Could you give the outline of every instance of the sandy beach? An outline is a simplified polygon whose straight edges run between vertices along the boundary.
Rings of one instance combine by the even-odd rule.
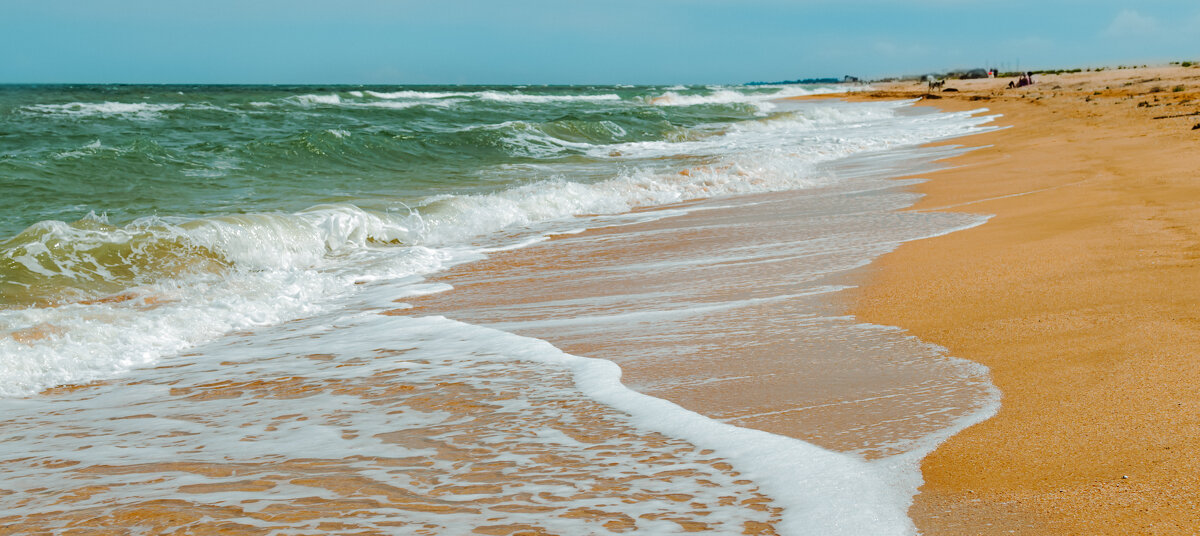
[[[0,14],[0,249],[0,536],[129,534],[574,536],[579,535],[937,536],[1200,535],[1200,2],[692,2],[355,2],[344,4],[113,1],[107,2],[7,2]]]
[[[4,402],[0,534],[121,530],[262,533],[280,531],[441,534],[711,533],[778,534],[1197,534],[1200,389],[1198,297],[1200,69],[1176,67],[1040,76],[1031,88],[1004,89],[1010,80],[951,81],[935,96],[916,83],[881,84],[863,91],[783,104],[780,95],[755,88],[697,89],[687,96],[653,88],[548,89],[530,96],[523,87],[471,93],[365,92],[350,87],[332,95],[249,88],[211,90],[234,113],[272,91],[282,119],[301,107],[315,124],[295,127],[344,152],[323,173],[359,159],[356,144],[371,133],[327,129],[346,112],[385,122],[409,100],[454,99],[458,116],[433,106],[427,140],[376,139],[407,151],[453,133],[453,147],[481,147],[475,136],[511,127],[525,134],[529,123],[492,118],[497,96],[513,101],[512,117],[546,114],[545,137],[505,154],[428,153],[430,171],[513,179],[488,193],[445,197],[441,181],[424,193],[426,217],[340,206],[196,220],[226,239],[230,279],[186,278],[166,296],[101,278],[92,298],[67,307],[34,308],[7,348],[33,384],[59,385]],[[596,121],[567,125],[597,135],[595,161],[553,153],[531,166],[529,152],[562,130],[559,113],[592,110]],[[83,102],[51,109],[54,121],[75,122],[85,108],[95,127],[118,136],[139,115],[111,117],[112,102]],[[650,141],[613,142],[611,118],[641,129],[645,113],[668,118]],[[157,352],[189,337],[203,341],[129,371],[116,358]],[[192,227],[176,226],[142,240],[167,253]],[[364,239],[328,256],[329,241],[346,240],[335,222],[354,222]],[[124,245],[129,230],[91,221],[81,224]],[[164,262],[153,257],[120,268],[153,277]],[[249,148],[269,170],[295,159]],[[230,322],[203,339],[202,322],[216,318]],[[164,137],[197,121],[182,111]],[[95,169],[126,169],[101,151]],[[174,107],[175,92],[161,92],[151,104]],[[417,229],[415,246],[388,233]],[[665,97],[687,105],[647,105],[646,97]],[[723,129],[696,111],[712,108]],[[595,174],[577,184],[556,177]],[[61,346],[80,337],[92,346]],[[293,263],[290,253],[317,251]]]
[[[944,162],[950,169],[918,176],[929,180],[914,188],[926,196],[910,211],[974,213],[994,216],[981,227],[905,244],[860,272],[847,306],[860,321],[903,328],[923,341],[946,347],[951,355],[986,364],[1003,397],[999,415],[951,438],[923,461],[924,482],[910,513],[924,534],[1192,534],[1200,530],[1200,462],[1200,365],[1193,359],[1200,342],[1200,281],[1196,269],[1200,248],[1199,168],[1200,162],[1200,68],[1168,67],[1036,76],[1034,86],[1006,90],[1009,79],[947,81],[947,90],[919,104],[949,111],[986,110],[1002,114],[1000,130],[946,142],[978,149]],[[731,356],[683,369],[636,360],[647,341],[581,337],[550,329],[534,333],[579,355],[602,356],[622,364],[627,384],[713,416],[765,413],[762,400],[810,405],[792,384],[758,368],[754,379],[718,391],[656,388],[665,378],[730,376],[732,360],[795,350],[794,343],[753,355],[738,336],[723,341]],[[444,277],[457,291],[434,310],[486,323],[500,319],[480,309],[481,304],[512,303],[513,296],[586,296],[607,291],[578,278],[531,278],[527,270],[557,256],[551,246],[527,250],[528,259],[509,256]],[[867,408],[852,407],[807,423],[796,413],[740,421],[745,425],[801,438],[834,449],[846,448],[846,441],[824,436],[819,422],[844,426]],[[926,96],[924,83],[877,84],[876,91],[845,96],[849,100],[906,99]],[[486,284],[479,275],[536,282],[522,293]],[[582,254],[585,264],[613,262],[611,253]],[[666,251],[680,246],[643,244],[631,250]],[[622,282],[621,289],[653,288],[653,282]],[[763,367],[761,356],[733,367]],[[740,274],[735,279],[748,282],[765,275]]]
[[[909,512],[923,534],[1192,534],[1199,530],[1200,368],[1193,359],[1200,342],[1200,285],[1195,266],[1200,250],[1197,170],[1200,166],[1200,69],[1170,67],[1037,76],[1035,86],[1007,90],[1008,79],[948,81],[947,90],[919,104],[949,111],[1000,113],[1002,129],[944,143],[977,149],[943,162],[950,169],[917,175],[927,181],[914,188],[926,196],[909,211],[982,213],[993,217],[981,227],[906,244],[858,273],[846,307],[861,321],[900,328],[959,357],[987,365],[1003,397],[999,415],[951,438],[922,462],[925,481]],[[800,349],[794,342],[770,342],[762,351],[748,343],[760,336],[726,325],[720,344],[730,355],[683,367],[637,359],[648,349],[685,340],[613,339],[611,332],[589,337],[548,328],[528,332],[576,354],[609,358],[622,365],[626,384],[705,414],[846,451],[861,438],[828,436],[822,428],[857,428],[853,420],[880,410],[854,404],[821,416],[772,409],[815,404],[821,397],[772,371],[772,357]],[[627,261],[604,249],[580,254],[579,244],[553,242],[447,274],[441,279],[457,289],[433,308],[421,303],[403,314],[445,313],[485,324],[505,321],[506,305],[609,294],[611,285],[579,276],[599,265]],[[843,96],[849,100],[909,99],[927,96],[924,83],[879,84],[874,91]],[[644,250],[679,256],[683,241],[623,244],[621,255]],[[679,387],[674,380],[701,377],[728,383],[725,389]],[[572,278],[545,268],[548,259],[563,259],[574,254]],[[657,288],[653,278],[620,282],[622,292]],[[722,332],[711,325],[681,338],[689,340]],[[684,235],[689,245],[732,237]],[[729,277],[742,283],[774,275],[738,273]],[[780,211],[764,217],[772,222],[789,221]],[[512,281],[529,281],[530,287],[515,293]],[[739,240],[754,228],[739,223]],[[782,313],[774,308],[750,324]],[[786,196],[766,196],[787,208]]]
[[[919,338],[989,367],[1003,398],[999,415],[952,438],[923,461],[924,484],[910,512],[924,534],[1196,534],[1200,526],[1200,365],[1195,358],[1200,344],[1200,232],[1200,68],[1167,67],[1037,76],[1033,87],[1005,89],[1009,79],[946,82],[951,91],[921,103],[947,110],[990,109],[1008,129],[952,141],[981,148],[949,162],[955,168],[930,175],[917,189],[927,195],[912,211],[966,211],[995,216],[986,224],[970,230],[906,244],[868,268],[867,282],[855,292],[853,311],[861,320],[904,327]],[[924,84],[883,84],[867,98],[910,98],[926,93]]]
[[[845,297],[861,268],[903,243],[981,224],[987,218],[966,213],[901,213],[920,198],[899,175],[933,171],[962,149],[921,145],[989,130],[994,116],[936,112],[903,102],[778,101],[814,92],[815,87],[626,87],[460,90],[342,87],[323,90],[245,86],[173,89],[99,86],[31,89],[14,97],[22,124],[47,135],[46,144],[24,157],[22,169],[60,164],[63,177],[116,175],[134,186],[163,172],[131,167],[106,147],[129,137],[135,162],[174,153],[191,159],[198,143],[223,152],[231,144],[263,174],[257,213],[230,179],[240,215],[213,209],[208,196],[168,195],[177,212],[211,214],[146,226],[143,220],[43,221],[7,245],[21,300],[79,298],[64,307],[8,308],[0,336],[5,441],[0,442],[0,533],[72,532],[94,527],[162,532],[352,532],[366,534],[552,534],[645,533],[905,535],[915,532],[907,509],[920,481],[918,462],[939,440],[994,411],[998,397],[983,369],[886,325],[866,324],[846,314]],[[214,109],[244,119],[237,129],[194,134]],[[56,137],[77,127],[100,131],[106,138],[80,149]],[[327,177],[338,172],[362,178],[364,191],[346,199]],[[314,169],[285,174],[314,140],[322,144]],[[79,228],[81,239],[45,245],[46,230]],[[106,199],[135,215],[143,211],[119,189]],[[393,169],[398,153],[416,155],[407,174]],[[139,146],[144,130],[153,128],[164,145]],[[308,206],[295,193],[346,202]],[[82,262],[96,277],[81,284],[73,276]],[[194,260],[198,274],[162,271]],[[386,129],[346,131],[345,120]],[[28,251],[41,251],[46,265],[30,264]],[[385,125],[420,131],[397,138]],[[83,169],[58,156],[86,158]],[[229,269],[209,271],[214,258]]]

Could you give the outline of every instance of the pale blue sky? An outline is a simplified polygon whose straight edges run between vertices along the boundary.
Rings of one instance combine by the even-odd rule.
[[[1110,0],[606,0],[453,0],[431,1],[387,0],[0,0],[0,83],[48,82],[209,83],[566,83],[724,83],[847,75],[877,77],[991,65],[1011,68],[1080,67],[1200,59],[1200,3],[1195,0],[1118,1]]]

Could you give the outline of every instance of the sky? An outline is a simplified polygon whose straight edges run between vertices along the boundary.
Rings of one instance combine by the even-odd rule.
[[[343,0],[0,0],[0,83],[517,84],[616,84],[733,83],[851,75],[867,79],[982,67],[1021,70],[1147,64],[1200,59],[1200,1],[1030,0]]]

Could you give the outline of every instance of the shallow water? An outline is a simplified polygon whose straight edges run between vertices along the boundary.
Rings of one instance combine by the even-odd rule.
[[[918,112],[901,103],[781,102],[771,98],[820,88],[220,88],[56,87],[5,89],[0,154],[9,239],[0,245],[0,372],[2,508],[8,525],[63,532],[104,524],[155,532],[221,529],[280,534],[343,531],[370,533],[660,533],[699,530],[722,533],[905,534],[913,530],[904,512],[917,484],[916,462],[935,442],[994,409],[995,395],[982,369],[889,328],[861,324],[839,312],[837,292],[853,284],[854,271],[900,243],[976,225],[983,219],[965,215],[897,213],[916,199],[889,176],[925,170],[955,149],[916,149],[917,144],[983,130],[989,117]]]
[[[36,399],[5,402],[4,439],[1,443],[8,514],[0,523],[30,531],[107,526],[136,526],[154,532],[183,527],[192,532],[219,529],[251,533],[345,532],[447,534],[495,526],[496,531],[535,526],[553,533],[644,531],[665,534],[691,528],[733,533],[779,520],[779,508],[711,451],[634,426],[625,415],[584,397],[574,388],[570,371],[561,365],[517,360],[530,350],[497,334],[442,319],[324,318],[307,320],[206,346],[135,377],[51,391]]]

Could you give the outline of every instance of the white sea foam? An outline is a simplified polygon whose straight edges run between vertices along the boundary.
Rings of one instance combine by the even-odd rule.
[[[904,102],[860,103],[795,103],[761,120],[722,126],[719,132],[707,132],[701,126],[680,142],[665,140],[608,144],[595,144],[561,139],[525,121],[508,121],[492,125],[466,127],[462,130],[485,129],[503,131],[513,154],[543,158],[581,152],[598,159],[635,159],[708,156],[721,157],[736,164],[750,158],[789,163],[823,161],[865,152],[956,136],[971,132],[991,120],[992,116],[973,117],[984,110],[942,115],[932,120],[919,116],[900,115],[896,112],[909,104]],[[626,134],[618,125],[606,126],[616,138]],[[780,183],[779,187],[790,187],[792,183]]]
[[[599,146],[589,150],[589,154],[598,158],[613,156],[617,158],[659,158],[681,154],[718,156],[730,153],[730,148],[736,148],[737,162],[748,156],[763,157],[776,161],[804,162],[825,161],[876,150],[881,150],[967,134],[993,120],[995,116],[980,116],[987,109],[951,114],[940,114],[933,118],[897,114],[908,103],[896,102],[880,102],[861,105],[841,103],[795,104],[786,112],[761,121],[745,122],[730,126],[716,135],[701,136],[681,142],[650,141]],[[790,140],[785,145],[777,140]]]
[[[577,386],[588,396],[627,413],[644,427],[687,440],[702,448],[712,448],[735,464],[739,472],[760,485],[767,494],[784,505],[784,519],[778,528],[782,534],[863,535],[912,534],[913,528],[906,514],[909,490],[890,486],[885,474],[875,467],[853,457],[834,453],[795,439],[722,423],[682,408],[670,402],[635,392],[620,383],[620,368],[608,361],[570,356],[543,342],[541,353],[528,352],[529,358],[563,362],[574,370]]]
[[[616,480],[645,498],[633,503],[588,497],[571,485],[570,475],[512,479],[504,484],[504,498],[545,494],[564,508],[593,508],[624,513],[636,519],[640,533],[676,533],[678,525],[656,523],[650,515],[679,508],[657,494],[685,494],[691,504],[717,504],[730,494],[744,499],[751,483],[785,509],[777,527],[783,535],[896,535],[913,533],[905,513],[908,490],[895,485],[886,465],[869,463],[789,438],[721,423],[668,402],[632,391],[620,383],[621,370],[609,361],[569,356],[546,342],[438,317],[416,318],[330,312],[293,325],[208,345],[187,363],[145,372],[135,384],[93,389],[46,400],[6,401],[13,439],[0,444],[5,459],[34,454],[41,460],[8,474],[9,488],[69,495],[73,465],[121,467],[152,463],[235,464],[236,475],[172,471],[170,479],[137,472],[89,473],[93,493],[75,500],[74,507],[110,508],[151,497],[239,507],[251,512],[313,496],[332,501],[355,497],[282,479],[255,494],[184,489],[235,483],[251,474],[274,480],[275,464],[260,470],[254,464],[304,459],[349,468],[360,482],[376,482],[419,495],[436,494],[433,485],[465,483],[475,464],[504,463],[524,473],[544,471],[536,456],[547,452],[585,464],[572,470],[589,480]],[[576,390],[629,416],[629,424],[691,443],[641,444],[625,433],[605,443],[582,443],[561,431],[576,418],[563,410],[573,399],[572,388],[549,381],[562,369],[569,370]],[[394,508],[364,506],[346,521],[370,528],[391,521],[429,524],[457,534],[486,523],[532,522],[565,534],[590,530],[568,516],[526,515],[506,510],[442,514],[412,510],[397,518]],[[459,415],[378,396],[377,379],[387,385],[468,385],[478,391],[496,390],[498,397],[481,399],[500,420],[454,431]],[[766,522],[767,515],[731,503],[706,520],[717,532],[740,531],[742,521]],[[436,429],[438,438],[419,449],[383,441],[384,433],[397,430],[421,437]],[[444,459],[433,447],[439,442],[472,449],[472,463]],[[442,481],[413,478],[394,461],[420,459],[424,471],[436,471]],[[717,473],[696,454],[703,448],[732,463],[737,473]],[[505,362],[538,363],[539,382],[505,379],[526,369]],[[286,382],[295,383],[305,396],[266,391],[247,400],[252,392]],[[45,501],[7,504],[14,515],[44,512]],[[647,456],[678,458],[674,465],[647,466]],[[476,495],[441,496],[449,504],[467,504]],[[276,531],[296,528],[258,519],[263,527]],[[397,284],[372,290],[396,297]],[[697,472],[696,476],[654,476],[660,472]],[[654,477],[637,480],[628,475],[640,473]],[[263,387],[238,387],[249,380]]]
[[[649,99],[650,104],[665,106],[688,106],[708,104],[750,103],[768,100],[766,97],[759,97],[732,90],[724,89],[705,94],[682,95],[671,91]]]
[[[725,132],[691,141],[642,143],[595,146],[554,139],[530,128],[513,142],[526,144],[532,154],[570,149],[606,157],[615,148],[628,158],[648,159],[598,182],[584,183],[554,177],[490,194],[434,196],[397,213],[370,212],[350,205],[325,205],[291,214],[245,214],[175,223],[149,218],[115,230],[81,230],[51,222],[43,243],[55,240],[76,244],[74,256],[47,263],[36,242],[10,256],[32,271],[45,270],[64,277],[104,277],[104,266],[88,256],[100,244],[178,241],[214,252],[233,266],[229,274],[202,273],[146,279],[133,290],[140,298],[126,302],[0,312],[0,329],[13,334],[34,328],[50,335],[31,345],[5,336],[0,354],[0,370],[6,371],[0,392],[11,396],[29,393],[56,384],[102,378],[147,364],[228,331],[276,323],[320,309],[333,297],[355,292],[355,282],[428,273],[499,244],[488,240],[522,228],[534,235],[561,229],[546,225],[579,215],[620,214],[635,208],[724,195],[813,187],[831,180],[814,171],[817,164],[856,154],[914,144],[979,130],[989,118],[964,114],[898,115],[895,104],[812,106],[773,119],[727,126]],[[665,157],[710,157],[710,164],[682,172]]]
[[[58,159],[67,158],[79,157],[91,155],[104,148],[104,147],[101,141],[97,139],[92,142],[80,147],[79,149],[71,151],[66,151],[55,154],[54,158]]]
[[[585,95],[544,95],[500,92],[496,91],[485,91],[474,94],[483,100],[503,102],[526,103],[551,102],[592,102],[619,101],[621,97],[615,94]]]
[[[369,279],[400,278],[437,271],[452,261],[455,254],[419,246],[393,246],[409,239],[409,230],[388,218],[345,205],[327,205],[292,214],[250,214],[198,220],[178,225],[149,217],[117,229],[79,229],[60,222],[43,222],[34,227],[36,239],[3,254],[43,276],[83,280],[109,277],[106,265],[91,254],[121,244],[130,244],[130,257],[138,257],[140,251],[178,243],[215,252],[234,265],[230,271],[215,274],[201,273],[165,279],[152,278],[129,291],[130,299],[116,303],[79,303],[53,307],[0,311],[0,331],[18,335],[23,330],[45,330],[46,337],[29,344],[18,336],[0,338],[0,396],[23,396],[54,385],[108,378],[232,331],[273,324],[324,309],[331,299],[354,291],[356,284]],[[48,257],[49,248],[65,243],[74,245],[71,253]],[[120,268],[138,271],[154,269],[153,264]]]
[[[830,93],[841,90],[831,88],[821,87],[814,88],[795,86],[780,86],[775,91],[770,93],[759,90],[750,91],[717,87],[710,87],[708,93],[681,94],[676,92],[688,89],[677,85],[661,95],[650,97],[645,100],[650,104],[661,106],[688,106],[722,104],[746,104],[754,106],[763,113],[773,110],[777,107],[772,101],[778,99],[790,97]]]
[[[462,129],[466,131],[475,130],[490,130],[503,132],[512,155],[541,158],[551,158],[569,150],[585,151],[597,147],[592,144],[561,139],[546,133],[529,122],[518,120],[513,120],[491,125],[475,126]]]
[[[131,300],[0,311],[0,340],[0,395],[23,396],[53,385],[116,377],[237,331],[275,326],[275,339],[256,347],[256,335],[230,337],[203,349],[199,366],[180,356],[181,376],[167,368],[145,371],[140,381],[75,403],[74,413],[65,418],[36,399],[7,402],[23,411],[47,410],[22,422],[22,435],[0,445],[0,452],[36,452],[43,457],[115,464],[178,460],[185,449],[189,458],[213,463],[258,462],[290,458],[352,458],[353,469],[373,478],[397,478],[372,457],[424,456],[421,450],[385,445],[368,431],[442,426],[452,420],[438,413],[362,411],[363,399],[330,390],[305,399],[263,399],[242,405],[215,399],[170,399],[170,390],[238,379],[291,378],[310,372],[314,378],[365,382],[387,367],[427,367],[413,377],[437,368],[467,367],[466,360],[518,360],[571,369],[577,386],[588,396],[629,414],[636,424],[715,450],[785,508],[782,534],[912,534],[905,509],[920,480],[914,465],[926,448],[871,464],[788,438],[727,425],[625,388],[613,363],[567,355],[545,342],[439,318],[399,318],[355,313],[364,309],[392,307],[395,297],[442,291],[446,286],[421,284],[420,276],[489,252],[536,243],[548,234],[607,223],[603,217],[564,224],[571,216],[627,213],[630,209],[706,197],[819,186],[834,179],[820,174],[818,163],[979,131],[990,118],[963,114],[901,115],[894,104],[846,105],[813,104],[760,121],[724,126],[685,141],[600,146],[539,139],[535,129],[513,142],[627,160],[609,179],[582,184],[561,176],[489,194],[435,196],[418,203],[413,211],[376,212],[345,204],[318,206],[294,213],[236,215],[183,222],[147,218],[117,229],[75,228],[59,222],[42,223],[46,234],[13,257],[32,271],[75,278],[104,269],[86,256],[109,245],[149,239],[178,240],[218,253],[233,268],[163,278],[133,287]],[[179,485],[230,482],[230,478],[188,474],[175,479],[152,478],[83,500],[79,507],[111,508],[115,496],[172,497]],[[337,498],[329,491],[283,482],[249,502],[235,491],[205,494],[210,504],[239,505],[249,511],[305,497]],[[98,443],[94,437],[57,436],[64,419],[106,426],[119,443]],[[13,488],[36,490],[60,475],[49,465],[32,465],[10,479]],[[38,259],[55,241],[75,243],[79,256],[52,266]],[[542,428],[525,440],[569,450],[581,448],[561,432]],[[423,352],[410,363],[365,358],[386,350]],[[497,409],[524,424],[527,401],[511,398]],[[318,418],[275,426],[264,424],[299,407]],[[465,532],[496,515],[459,518],[446,532]],[[566,495],[571,489],[516,481],[521,491]],[[311,95],[291,102],[348,105],[338,95]],[[393,511],[364,510],[357,519],[366,525],[386,521]],[[704,158],[705,165],[681,171],[670,157]],[[316,351],[335,356],[328,367],[299,358]],[[530,461],[499,448],[495,458],[520,465]],[[627,506],[634,517],[665,506],[641,503]],[[507,369],[495,366],[470,380],[484,383]],[[116,417],[142,419],[151,412],[154,419],[126,429]],[[638,528],[650,534],[679,529],[648,522]],[[552,528],[568,534],[579,526],[556,518]],[[618,467],[639,467],[633,457],[607,461]],[[439,462],[437,469],[452,475],[463,466]],[[740,484],[715,474],[709,479],[730,488]],[[966,418],[931,443],[974,421]],[[216,420],[195,422],[196,415],[218,415]],[[252,362],[245,368],[228,368],[237,360]],[[397,486],[420,484],[414,480],[395,481]],[[310,317],[283,328],[283,321]],[[129,476],[105,482],[126,484]]]
[[[291,98],[296,102],[306,105],[334,105],[339,104],[343,101],[340,96],[336,94],[321,95],[315,94],[308,94],[304,95],[299,95]]]
[[[446,108],[453,106],[454,102],[447,100],[443,101],[431,100],[423,101],[376,101],[354,102],[346,102],[342,104],[350,107],[373,108],[396,109],[406,109],[421,106],[428,106]]]
[[[622,100],[615,94],[549,95],[497,91],[493,90],[481,91],[442,92],[405,90],[393,92],[380,92],[368,90],[347,92],[348,96],[358,99],[374,99],[372,100],[347,100],[336,94],[323,95],[311,94],[288,97],[290,101],[306,105],[335,105],[402,108],[420,105],[453,106],[456,101],[468,99],[496,102],[519,103],[605,102]]]
[[[520,103],[567,102],[592,102],[619,101],[621,97],[615,94],[571,95],[545,95],[516,92],[505,92],[492,90],[484,91],[458,92],[429,92],[406,90],[395,92],[384,92],[366,91],[365,95],[382,99],[432,100],[445,99],[476,99],[488,101]]]
[[[461,98],[469,97],[478,94],[473,92],[429,92],[421,91],[406,90],[394,92],[385,92],[367,91],[363,92],[365,95],[382,99],[438,99],[458,97]]]
[[[679,526],[656,516],[695,516],[718,532],[739,532],[744,522],[770,522],[772,513],[722,501],[724,497],[751,498],[757,485],[714,465],[713,454],[633,428],[628,418],[585,399],[571,384],[570,366],[584,363],[538,341],[436,317],[408,318],[332,312],[288,325],[207,345],[180,365],[147,371],[135,382],[23,401],[0,401],[10,439],[0,443],[2,459],[35,455],[40,462],[7,467],[6,487],[20,492],[0,497],[0,506],[9,516],[45,513],[53,501],[16,501],[39,488],[46,498],[71,496],[77,467],[133,468],[88,474],[90,495],[72,498],[73,510],[94,509],[93,514],[149,501],[175,500],[235,508],[237,520],[280,534],[334,520],[370,530],[407,523],[457,535],[487,524],[527,522],[561,534],[606,532],[598,522],[560,514],[579,508],[601,509],[636,520],[639,533],[676,533]],[[398,491],[404,502],[423,499],[458,508],[396,510],[386,499],[361,503],[354,516],[344,517],[312,500],[352,500],[380,489]],[[502,491],[445,494],[445,486],[470,485],[478,470],[490,467],[512,476],[495,482]],[[622,390],[611,365],[575,370],[604,391]],[[244,480],[249,474],[275,481],[253,494],[212,489]],[[167,468],[168,479],[144,464],[184,462],[218,468],[194,473]],[[307,513],[303,521],[252,515],[277,508],[298,508]],[[342,475],[356,486],[323,489],[313,478]],[[638,412],[647,422],[683,411],[651,406]],[[455,400],[487,405],[486,415],[477,415]],[[445,450],[471,449],[465,461],[446,456]],[[609,481],[622,484],[611,492],[590,492]],[[431,397],[456,397],[445,407],[430,404]],[[299,387],[303,397],[288,389],[272,393],[271,386]],[[572,470],[565,473],[558,459],[571,459]],[[535,506],[532,514],[504,507]],[[404,446],[403,438],[419,439],[418,445]],[[551,506],[562,510],[550,516],[544,512]],[[236,467],[235,478],[220,468]],[[317,472],[302,467],[316,461]],[[637,502],[621,501],[633,493]]]
[[[636,167],[607,180],[586,184],[559,178],[488,194],[461,196],[436,196],[416,206],[419,215],[403,217],[402,225],[411,230],[410,236],[419,243],[439,246],[448,245],[509,229],[585,214],[617,214],[637,208],[700,198],[813,187],[828,183],[829,178],[813,172],[817,164],[868,152],[884,150],[979,131],[992,117],[976,117],[972,113],[948,114],[932,121],[920,116],[896,116],[897,103],[870,107],[847,106],[837,111],[819,111],[733,127],[727,133],[693,142],[655,142],[598,146],[559,140],[511,122],[492,127],[522,132],[526,137],[513,138],[515,143],[524,142],[530,154],[546,154],[564,147],[583,148],[600,158],[615,148],[632,157],[656,159],[672,156],[712,156],[724,159],[680,174],[677,168]]]
[[[169,103],[132,103],[110,102],[92,103],[75,102],[64,104],[39,104],[24,106],[20,110],[29,113],[36,113],[82,117],[98,116],[113,117],[122,117],[134,119],[153,119],[161,117],[161,112],[183,108],[185,104]]]

